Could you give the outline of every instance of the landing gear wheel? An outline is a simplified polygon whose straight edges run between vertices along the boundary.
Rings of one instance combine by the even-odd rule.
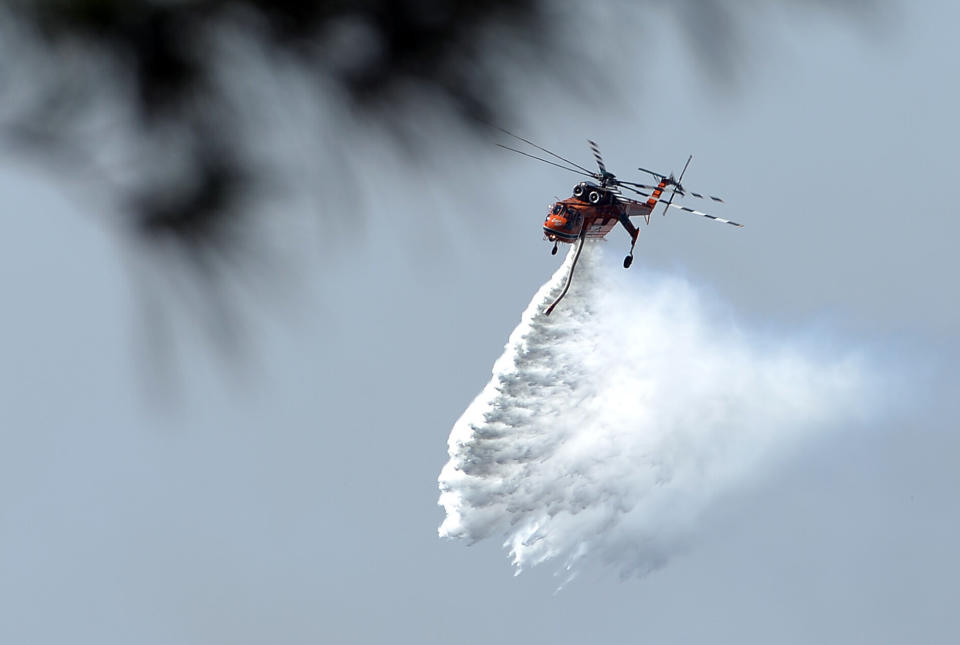
[[[632,263],[633,259],[633,255],[627,255],[624,259],[623,263],[623,267],[626,269],[630,267]]]
[[[558,245],[555,241],[555,243],[551,251],[551,255],[556,255],[558,251]]]

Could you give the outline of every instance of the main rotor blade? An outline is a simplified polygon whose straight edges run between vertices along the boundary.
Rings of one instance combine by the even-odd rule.
[[[701,194],[692,191],[688,191],[688,194],[701,199],[710,199],[717,202],[725,203],[723,199],[717,196]]]
[[[502,132],[508,135],[526,143],[531,146],[567,163],[587,173],[591,176],[595,176],[595,173],[593,173],[587,169],[551,151],[536,144],[531,141],[497,126],[493,126]]]
[[[684,188],[678,192],[683,196],[687,196],[688,195],[702,199],[709,199],[721,203],[725,203],[724,199],[718,196],[711,195],[694,192]],[[625,184],[631,186],[652,190],[656,190],[659,187],[640,183],[617,180],[619,184]]]
[[[505,149],[543,162],[574,173],[587,176],[591,178],[595,178],[595,175],[582,172],[542,158],[501,144],[496,144],[497,146]]]
[[[668,206],[694,214],[698,215],[720,222],[729,224],[738,227],[743,227],[743,225],[726,219],[721,218],[699,211],[681,205],[669,204]]]
[[[621,187],[626,189],[643,196],[646,197],[650,197],[651,195],[652,194],[646,193],[645,193],[630,186],[626,185],[622,185]]]
[[[650,190],[658,190],[659,186],[648,185],[640,183],[632,182],[617,180],[617,183],[622,185],[633,186],[638,188],[642,188]]]
[[[596,143],[591,140],[587,140],[590,146],[595,157],[595,159],[602,174],[606,175],[607,171],[604,163],[600,154],[599,149]]]
[[[639,168],[637,169],[641,171],[651,175],[657,178],[658,179],[666,179],[666,175],[659,173],[643,168]]]

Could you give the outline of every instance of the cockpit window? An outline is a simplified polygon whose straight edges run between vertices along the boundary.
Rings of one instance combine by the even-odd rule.
[[[564,205],[559,203],[558,203],[553,206],[552,212],[554,215],[558,215],[562,213],[564,209]]]

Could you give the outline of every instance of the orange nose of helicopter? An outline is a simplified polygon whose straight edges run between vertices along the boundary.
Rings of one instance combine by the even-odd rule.
[[[544,232],[548,239],[552,241],[574,242],[578,238],[583,219],[578,212],[572,210],[562,202],[557,202],[552,206],[547,215],[543,225]]]

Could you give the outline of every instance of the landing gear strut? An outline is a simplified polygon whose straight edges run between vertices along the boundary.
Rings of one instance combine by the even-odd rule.
[[[551,255],[556,255],[558,251],[558,244],[559,243],[555,242],[551,251]]]
[[[633,254],[640,230],[635,226],[631,222],[624,212],[620,212],[619,219],[625,230],[631,235],[631,243],[628,255],[624,258],[623,265],[625,269],[631,266],[633,259]]]

